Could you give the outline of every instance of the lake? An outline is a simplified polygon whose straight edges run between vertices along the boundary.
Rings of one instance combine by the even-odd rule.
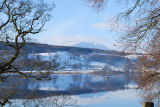
[[[74,106],[83,107],[141,107],[141,100],[139,95],[138,94],[137,86],[135,81],[134,80],[134,74],[127,74],[122,73],[118,74],[56,74],[50,75],[54,78],[50,80],[41,80],[29,79],[25,80],[15,75],[9,77],[3,80],[3,82],[0,86],[1,99],[1,103],[6,102],[4,107],[60,107],[64,107],[62,106],[69,107],[67,106],[76,107]]]

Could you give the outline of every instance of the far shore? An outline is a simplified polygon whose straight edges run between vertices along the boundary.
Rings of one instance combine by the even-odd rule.
[[[129,72],[115,71],[107,71],[93,70],[80,70],[76,71],[70,70],[65,70],[61,71],[56,71],[52,72],[54,71],[49,72],[41,71],[43,72],[35,71],[30,72],[32,71],[22,71],[22,73],[27,74],[37,75],[40,74],[106,74],[104,75],[108,74],[112,74],[110,75],[115,74],[136,74],[139,72],[135,72],[133,71]],[[3,74],[4,76],[9,75],[18,75],[18,73],[7,73]]]

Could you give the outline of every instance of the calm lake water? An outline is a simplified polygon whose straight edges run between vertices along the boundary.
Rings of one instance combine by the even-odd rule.
[[[141,107],[141,100],[136,89],[137,85],[134,81],[133,75],[125,74],[116,74],[112,75],[102,74],[55,74],[51,76],[55,79],[49,80],[43,80],[39,81],[34,79],[31,79],[25,80],[16,76],[12,76],[9,78],[4,79],[3,84],[0,85],[0,93],[1,101],[3,102],[8,100],[6,99],[9,99],[7,103],[4,105],[7,107],[11,106],[12,107],[60,107],[64,106],[69,107],[67,106],[90,107]]]

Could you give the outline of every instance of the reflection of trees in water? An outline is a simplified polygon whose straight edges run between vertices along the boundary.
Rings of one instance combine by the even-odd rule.
[[[130,76],[122,74],[123,75],[115,75],[111,76],[107,79],[106,80],[106,75],[90,75],[92,74],[88,75],[87,74],[85,75],[72,75],[73,82],[69,84],[68,91],[76,92],[75,91],[77,92],[75,93],[80,93],[78,94],[89,92],[87,93],[95,92],[108,91],[112,91],[124,89],[126,88],[125,86],[129,84],[132,80],[133,82],[133,78],[129,78],[131,75]],[[129,77],[126,77],[127,76]]]
[[[26,84],[22,84],[21,81],[17,80],[19,81],[14,81],[10,78],[3,78],[3,82],[4,81],[1,85],[0,90],[0,103],[2,107],[7,103],[12,103],[8,100],[11,98],[16,94],[16,87],[18,87],[22,88],[20,87]]]
[[[14,76],[9,76],[3,79],[3,83],[1,84],[0,85],[1,85],[0,88],[5,87],[3,88],[8,88],[9,87],[13,89],[23,89],[21,90],[27,89],[31,89],[29,88],[34,89],[39,89],[41,84],[41,83],[46,84],[50,81],[53,83],[51,84],[56,84],[57,80],[57,76],[55,75],[51,77],[54,77],[54,79],[48,80],[43,79],[41,80],[31,79],[27,79],[27,80],[20,77],[21,76],[15,75],[16,76],[12,75]]]
[[[106,75],[96,74],[76,74],[74,75],[64,75],[66,80],[70,80],[72,81],[68,81],[69,87],[64,90],[59,89],[53,90],[49,90],[50,84],[50,83],[55,84],[51,86],[53,87],[57,86],[55,85],[61,86],[61,84],[58,84],[60,80],[61,79],[58,79],[59,76],[61,77],[62,75],[58,75],[56,80],[49,80],[51,81],[44,80],[38,81],[34,79],[31,79],[25,80],[21,78],[15,78],[14,76],[10,76],[10,78],[8,78],[4,79],[3,84],[1,84],[0,89],[0,98],[1,104],[3,103],[7,103],[9,98],[10,101],[12,101],[12,105],[14,105],[16,101],[23,101],[23,105],[24,104],[28,105],[34,103],[34,106],[36,106],[36,104],[41,104],[39,105],[43,106],[45,100],[45,103],[47,99],[49,105],[49,102],[52,102],[52,100],[60,102],[62,99],[63,98],[63,103],[60,104],[69,104],[68,102],[70,101],[70,97],[67,95],[78,94],[91,93],[105,91],[113,91],[118,90],[125,89],[125,85],[132,80],[128,80],[126,83],[124,78],[125,76],[124,74],[114,75],[112,76],[111,74],[110,76],[107,80],[106,77]],[[42,88],[44,84],[47,88],[48,86],[48,90],[40,90],[41,86]],[[12,99],[22,99],[20,100],[10,100]],[[61,100],[56,100],[55,98],[61,99]],[[54,104],[50,104],[55,106],[55,102]],[[44,101],[40,101],[43,99]],[[26,100],[21,100],[24,99]],[[74,104],[72,103],[71,103],[70,104]],[[68,97],[68,101],[67,99]]]
[[[1,87],[9,88],[7,87],[9,87],[13,89],[28,89],[29,85],[31,85],[35,84],[35,79],[30,79],[26,80],[17,76],[11,76],[7,78],[6,78],[1,85]]]
[[[42,94],[46,94],[44,91],[44,93],[42,92],[38,93],[31,90],[32,91],[27,91],[27,90],[30,85],[34,85],[34,84],[39,81],[33,79],[27,80],[26,81],[21,78],[15,78],[11,77],[13,78],[8,78],[4,79],[4,81],[0,88],[0,105],[3,107],[3,106],[20,107],[53,107],[57,107],[70,106],[75,104],[76,102],[75,100],[71,100],[69,95],[62,95],[54,96],[54,93],[51,94],[52,97],[47,97],[44,95],[39,95]],[[37,88],[40,86],[36,85]],[[17,98],[21,98],[22,99],[17,99]],[[43,97],[45,98],[42,98]]]
[[[86,78],[85,77],[87,76],[83,76],[78,74],[79,75],[72,75],[71,77],[73,82],[69,84],[69,90],[74,90],[84,88],[84,87],[87,83]]]
[[[4,106],[19,107],[57,107],[70,106],[74,106],[76,103],[76,101],[70,98],[72,97],[65,95],[59,95],[61,96],[47,97],[48,98],[34,99],[35,98],[31,99],[17,99],[9,101],[7,100],[9,102],[5,102],[7,103],[2,106],[6,105]]]

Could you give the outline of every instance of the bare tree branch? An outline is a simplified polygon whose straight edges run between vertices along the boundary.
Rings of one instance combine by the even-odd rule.
[[[0,13],[7,17],[0,17],[0,18],[4,20],[0,21],[0,39],[1,43],[5,44],[6,46],[11,47],[14,51],[13,55],[8,59],[2,63],[0,65],[0,72],[6,72],[11,68],[17,71],[15,67],[11,66],[12,63],[16,60],[20,53],[20,50],[24,47],[26,43],[26,39],[25,39],[27,35],[33,35],[39,33],[43,30],[44,25],[49,21],[52,16],[51,17],[51,13],[53,9],[53,5],[50,5],[41,1],[23,0],[1,0],[0,3],[1,3],[0,8]],[[2,21],[5,20],[4,22]]]

